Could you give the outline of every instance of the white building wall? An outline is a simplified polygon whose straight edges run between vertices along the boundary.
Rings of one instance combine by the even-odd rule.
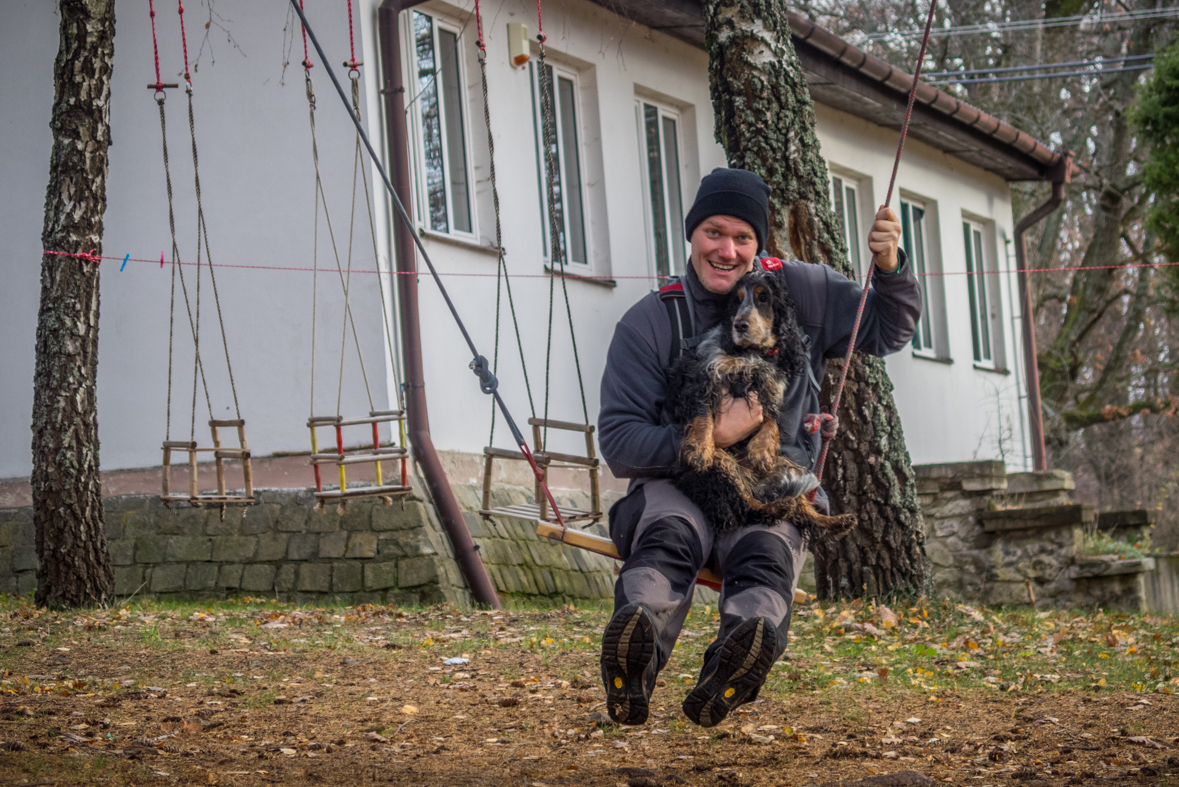
[[[657,98],[681,111],[685,210],[702,175],[725,162],[713,135],[705,52],[656,32],[649,33],[584,0],[544,3],[550,58],[576,68],[581,76],[585,142],[601,150],[601,178],[589,184],[594,276],[610,277],[614,284],[572,279],[567,281],[591,421],[596,418],[600,375],[616,319],[652,286],[643,191],[644,166],[635,115],[635,95]],[[311,266],[313,177],[299,42],[282,3],[239,2],[217,5],[241,51],[230,47],[215,27],[194,78],[204,198],[215,262],[301,268]],[[11,108],[0,119],[0,225],[8,287],[1,288],[0,478],[27,476],[42,204],[50,142],[48,127],[58,20],[51,3],[0,4],[1,105]],[[310,373],[311,273],[220,268],[217,273],[242,408],[255,454],[305,449]],[[104,470],[158,464],[165,417],[169,272],[156,264],[103,262],[99,381],[100,431]],[[528,75],[508,65],[506,23],[524,21],[535,36],[535,7],[518,1],[484,9],[490,97],[505,247],[536,410],[543,413],[549,279],[544,274]],[[932,362],[903,351],[888,361],[914,462],[998,457],[1000,425],[1013,418],[1007,461],[1018,466],[1025,451],[1015,376],[979,371],[972,364],[963,277],[945,277],[950,364]],[[157,109],[145,85],[152,79],[151,37],[146,8],[120,7],[115,60],[105,254],[153,258],[169,246]],[[432,430],[438,448],[477,452],[487,442],[491,405],[468,370],[469,354],[432,282],[420,277],[425,369]],[[946,273],[963,270],[961,212],[993,222],[1001,269],[1009,267],[1003,251],[1012,226],[1008,188],[1001,179],[910,140],[898,186],[938,201],[938,241]],[[493,355],[496,254],[431,236],[424,242],[483,355]],[[827,159],[871,177],[871,205],[884,197],[896,134],[820,106],[819,132]],[[345,239],[354,135],[321,66],[315,67],[320,155],[338,241]],[[320,279],[317,410],[334,409],[343,303],[321,219]],[[195,259],[195,221],[183,91],[170,91],[166,107],[182,259]],[[352,297],[378,409],[387,403],[392,376],[381,372],[384,344],[373,274],[356,276]],[[549,416],[580,422],[582,410],[558,281]],[[378,65],[375,0],[365,0],[357,9],[371,135],[384,139],[374,82]],[[521,424],[530,411],[505,299],[500,334],[500,388]],[[309,2],[308,12],[335,68],[348,56],[344,10]],[[192,354],[184,323],[178,323],[173,435],[187,433]],[[468,94],[479,96],[473,21],[463,9],[435,1],[422,7],[464,25]],[[164,78],[174,80],[181,69],[175,12],[158,10]],[[215,332],[203,332],[203,351],[218,407],[230,404]],[[489,200],[481,108],[476,99],[469,118],[480,200]],[[1007,368],[1019,369],[1011,283],[1001,283]],[[369,409],[349,346],[344,412]],[[206,10],[194,2],[189,10],[190,51],[199,50]],[[354,266],[371,270],[373,260],[366,232],[360,232]],[[494,238],[488,212],[480,209],[478,235],[484,245]],[[387,224],[382,224],[377,248],[387,264]],[[495,443],[511,444],[500,421]],[[388,207],[379,191],[375,199],[381,216]]]

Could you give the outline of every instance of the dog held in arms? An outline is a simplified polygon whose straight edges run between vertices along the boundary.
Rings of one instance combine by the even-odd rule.
[[[729,296],[727,318],[707,333],[694,351],[685,352],[669,374],[669,399],[664,409],[665,422],[687,424],[681,445],[681,468],[671,482],[700,508],[719,533],[746,525],[788,520],[811,535],[837,535],[854,527],[855,515],[827,516],[817,512],[805,494],[819,485],[812,473],[780,454],[778,416],[788,380],[805,372],[809,359],[798,324],[794,304],[785,282],[775,273],[755,268],[738,282]],[[750,437],[724,450],[713,442],[714,420],[724,397],[743,398],[756,393],[764,415],[759,429]]]

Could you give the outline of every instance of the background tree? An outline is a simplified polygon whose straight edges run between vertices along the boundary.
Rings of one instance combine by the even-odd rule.
[[[109,601],[113,594],[113,577],[105,536],[99,468],[96,392],[99,314],[99,259],[45,254],[42,260],[41,290],[36,337],[31,484],[38,561],[36,604],[53,607],[75,607]],[[62,0],[59,51],[55,61],[55,96],[50,125],[53,137],[42,240],[44,250],[101,256],[110,134],[109,119],[114,27],[114,0]]]
[[[816,134],[814,106],[791,39],[786,4],[780,0],[704,0],[705,34],[710,60],[710,83],[717,137],[725,149],[730,165],[758,172],[774,190],[770,200],[771,227],[767,245],[770,254],[831,266],[845,274],[852,274],[845,245],[829,200],[829,177]],[[841,431],[831,449],[824,483],[836,513],[856,512],[861,524],[841,540],[815,544],[816,581],[820,597],[876,596],[895,591],[922,592],[926,585],[922,522],[912,469],[884,364],[880,359],[856,354],[849,372],[840,417]],[[829,380],[841,363],[833,362]]]
[[[1147,507],[1158,510],[1155,543],[1174,548],[1179,541],[1179,509],[1168,503],[1179,489],[1179,418],[1175,418],[1179,365],[1172,348],[1179,345],[1179,290],[1169,285],[1169,274],[1138,264],[1179,260],[1165,255],[1145,217],[1161,194],[1175,195],[1174,185],[1161,187],[1143,176],[1158,144],[1133,124],[1131,109],[1149,71],[1121,68],[1150,65],[1149,55],[1172,39],[1177,23],[1174,11],[1155,0],[949,0],[940,4],[935,29],[976,24],[981,31],[943,33],[933,39],[925,71],[976,70],[981,81],[941,88],[1054,145],[1076,151],[1081,169],[1062,207],[1029,233],[1030,267],[1064,269],[1031,276],[1049,464],[1075,474],[1078,499],[1108,509]],[[880,58],[911,71],[920,36],[904,33],[921,27],[923,9],[906,0],[867,0],[851,5],[830,0],[798,0],[799,10]],[[1011,189],[1017,219],[1047,199],[1048,185],[1016,182]],[[987,71],[999,68],[1080,61],[1093,64],[1054,69],[1085,74],[1050,78],[1010,79],[1033,74]],[[996,437],[980,445],[980,458],[997,458],[1003,453]]]

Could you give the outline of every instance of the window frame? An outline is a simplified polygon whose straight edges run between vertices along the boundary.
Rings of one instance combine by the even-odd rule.
[[[964,216],[962,220],[965,265],[971,325],[972,359],[977,366],[989,369],[997,369],[999,354],[996,342],[1002,334],[996,328],[996,324],[1001,318],[993,287],[989,286],[988,275],[996,272],[987,268],[988,248],[987,226],[983,223]],[[981,263],[976,259],[981,253]]]
[[[649,268],[658,285],[668,278],[685,274],[690,257],[690,250],[684,231],[684,186],[686,171],[684,156],[684,119],[681,111],[665,103],[639,95],[635,99],[636,124],[648,251]],[[660,272],[660,253],[656,231],[657,219],[652,190],[651,166],[646,113],[648,107],[656,112],[661,170],[659,179],[661,190],[663,217],[667,241],[667,274]],[[674,167],[678,190],[676,197],[677,207],[672,206],[673,187],[668,178],[672,165],[669,161],[665,122],[674,122]]]
[[[563,224],[562,230],[566,239],[570,238],[572,227],[569,211],[565,210],[565,165],[567,161],[565,126],[560,95],[560,79],[567,79],[572,85],[573,114],[580,209],[581,234],[584,244],[584,261],[575,261],[566,243],[564,258],[565,267],[583,275],[593,268],[594,250],[589,212],[590,198],[586,175],[588,170],[586,155],[585,111],[580,74],[576,69],[550,60],[544,64],[552,70],[555,129],[557,140],[556,160],[558,180],[562,195],[561,216]],[[543,127],[542,103],[538,63],[531,60],[528,65],[534,137],[534,153],[537,169],[538,201],[541,219],[542,253],[546,265],[552,266],[553,261],[548,210],[547,167],[541,142]]]
[[[922,312],[911,343],[913,354],[922,357],[936,359],[944,359],[944,355],[939,355],[935,316],[932,306],[929,277],[931,242],[929,226],[931,212],[927,201],[912,197],[902,196],[900,202],[900,215],[902,226],[901,246],[905,251],[918,281],[922,297]],[[915,207],[921,211],[920,221],[919,254],[910,249],[911,242],[907,236],[912,233],[911,227],[913,223],[912,211]]]
[[[866,244],[862,242],[864,238],[862,206],[862,195],[865,189],[863,178],[829,166],[829,194],[833,211],[842,228],[849,255],[849,262],[856,274],[862,279],[866,272],[866,264],[870,262],[871,256],[865,257]],[[853,207],[854,216],[850,226],[846,216],[847,196],[848,189],[852,189],[855,196]],[[838,194],[836,181],[840,182]]]
[[[420,7],[406,10],[407,22],[404,26],[405,32],[406,66],[414,91],[408,98],[413,123],[410,124],[411,154],[416,209],[414,218],[419,227],[428,232],[477,243],[479,235],[478,204],[474,167],[475,152],[471,139],[472,102],[467,86],[468,61],[464,45],[464,26],[454,19]],[[436,62],[442,57],[441,30],[454,35],[457,75],[458,105],[461,113],[459,134],[464,156],[465,183],[470,231],[456,228],[455,198],[452,175],[453,171],[447,102],[444,93],[446,86],[434,75],[434,93],[439,112],[438,124],[442,139],[441,148],[446,205],[446,229],[434,227],[430,210],[431,190],[427,180],[428,169],[425,146],[425,134],[421,83],[418,56],[415,15],[427,16],[432,22],[432,45]]]

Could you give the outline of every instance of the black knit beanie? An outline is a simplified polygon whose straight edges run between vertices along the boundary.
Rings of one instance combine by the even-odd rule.
[[[765,248],[768,232],[768,198],[772,190],[759,175],[748,170],[717,168],[703,178],[693,204],[684,221],[689,242],[695,229],[706,219],[715,215],[729,215],[743,220],[751,225],[756,235],[759,251]]]

